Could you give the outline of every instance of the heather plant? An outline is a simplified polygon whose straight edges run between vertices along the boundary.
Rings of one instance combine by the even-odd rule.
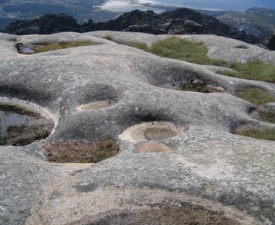
[[[44,146],[44,153],[47,157],[48,161],[58,163],[96,163],[100,161],[116,155],[118,153],[119,149],[118,145],[112,140],[102,140],[97,142],[77,141],[69,140],[61,141],[57,142],[49,143]]]

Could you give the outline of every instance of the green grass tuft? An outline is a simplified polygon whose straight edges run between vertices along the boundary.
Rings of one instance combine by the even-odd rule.
[[[236,72],[226,71],[220,71],[219,74],[235,77],[246,79],[250,79],[263,81],[270,82],[275,82],[275,66],[266,63],[262,61],[256,60],[258,61],[253,61],[246,63],[243,64],[239,63],[232,63],[227,66],[228,67],[234,70],[236,70]]]
[[[258,115],[260,120],[264,122],[273,123],[275,123],[275,113],[273,112],[274,113],[268,112],[259,112]]]
[[[186,40],[176,37],[172,37],[161,41],[160,41],[152,45],[150,52],[159,56],[187,61],[193,63],[208,65],[212,65],[223,66],[227,63],[223,60],[213,60],[207,57],[207,47],[201,42],[194,42]]]
[[[258,106],[269,102],[275,102],[275,97],[271,95],[271,94],[264,90],[259,88],[246,88],[238,90],[235,94],[236,96],[246,100]]]
[[[236,134],[249,137],[260,139],[266,140],[275,141],[275,128],[265,129],[258,129],[252,128],[249,128],[245,129],[235,129],[237,130],[233,131],[233,134]]]
[[[210,65],[221,66],[236,70],[236,72],[226,71],[220,71],[219,73],[223,75],[231,76],[240,78],[247,79],[259,80],[269,82],[275,82],[275,66],[271,65],[259,60],[246,63],[243,64],[235,62],[234,63],[230,63],[223,60],[210,59],[207,55],[208,49],[203,43],[199,42],[194,42],[186,40],[176,37],[172,37],[158,42],[151,47],[150,52],[160,56],[165,57],[182,60],[193,63],[201,64],[206,65]]]
[[[235,62],[231,63],[224,60],[210,59],[207,55],[208,50],[206,45],[201,42],[196,42],[187,40],[174,36],[171,37],[153,44],[151,48],[148,48],[146,44],[142,43],[135,42],[121,41],[114,40],[111,35],[106,35],[102,38],[113,41],[119,44],[122,44],[141,49],[148,52],[155,54],[159,56],[164,57],[182,60],[193,63],[204,65],[210,65],[226,67],[236,71],[227,71],[223,70],[219,71],[220,74],[244,79],[248,79],[264,81],[269,82],[275,82],[275,66],[264,62],[259,60],[252,61],[244,64]],[[237,45],[236,48],[240,48],[244,49],[249,48],[245,45]]]
[[[101,44],[101,43],[89,41],[70,41],[72,42],[67,42],[49,43],[40,46],[35,49],[35,53],[38,53],[52,51],[56,50],[69,48],[83,46],[88,46]]]

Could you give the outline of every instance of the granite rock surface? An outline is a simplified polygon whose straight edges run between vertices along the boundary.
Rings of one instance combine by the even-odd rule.
[[[114,42],[140,42],[151,45],[170,36],[120,32],[100,31],[81,34],[71,32],[48,35],[34,35],[20,36],[0,34],[0,102],[9,102],[33,106],[42,114],[54,121],[55,129],[47,139],[24,146],[0,146],[0,224],[14,225],[25,224],[127,224],[152,224],[146,212],[161,212],[169,207],[173,212],[168,219],[179,218],[181,210],[187,210],[192,216],[185,221],[195,221],[201,218],[213,218],[218,215],[223,224],[275,224],[275,142],[231,134],[233,129],[244,124],[263,128],[275,126],[252,118],[250,112],[255,109],[254,104],[233,96],[238,89],[246,87],[256,87],[264,89],[275,96],[275,84],[218,75],[219,67],[193,64],[187,62],[159,57],[141,50]],[[48,143],[63,140],[76,140],[97,141],[111,137],[119,143],[120,151],[116,156],[95,164],[85,164],[71,163],[65,164],[48,162],[43,152],[43,146]],[[208,47],[208,56],[212,58],[221,58],[228,61],[247,62],[256,59],[260,59],[275,65],[275,53],[256,46],[231,39],[209,35],[184,35],[180,38],[204,42]],[[91,46],[79,47],[29,55],[19,54],[14,46],[18,42],[28,45],[38,45],[43,43],[69,41],[72,40],[91,40],[102,44]],[[221,89],[222,93],[200,93],[180,90],[176,89],[192,80],[201,80],[212,86]],[[168,137],[145,135],[145,129],[161,129]],[[111,105],[97,109],[82,106],[101,103],[105,101],[113,101]],[[101,37],[111,36],[113,41],[107,41]],[[169,224],[162,221],[155,224]],[[271,109],[274,103],[268,103]]]

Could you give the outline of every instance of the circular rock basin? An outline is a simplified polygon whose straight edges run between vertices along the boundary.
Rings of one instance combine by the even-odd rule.
[[[138,212],[127,212],[114,215],[107,216],[95,222],[80,221],[84,224],[94,225],[98,224],[111,225],[135,225],[139,224],[146,225],[205,225],[238,225],[243,224],[233,219],[226,217],[223,212],[214,212],[207,210],[202,207],[196,206],[182,205],[184,206],[172,206],[152,207],[150,210]],[[76,224],[75,222],[71,224]]]
[[[31,142],[45,138],[50,135],[54,127],[54,122],[51,120],[43,117],[37,112],[25,106],[20,107],[20,105],[5,103],[0,103],[0,145],[23,145],[30,144]]]
[[[150,127],[144,130],[144,135],[146,139],[151,140],[163,140],[171,138],[175,136],[177,136],[177,131],[170,128],[165,127],[161,127],[155,126],[157,127]]]
[[[139,145],[136,150],[136,153],[142,153],[157,152],[161,153],[170,152],[171,150],[170,148],[163,144],[159,143],[151,142],[153,143],[147,143]]]
[[[132,142],[137,142],[153,140],[157,141],[166,140],[177,136],[181,136],[183,134],[183,130],[177,127],[170,123],[166,122],[148,122],[140,124],[131,127],[126,130],[120,135],[120,139]]]

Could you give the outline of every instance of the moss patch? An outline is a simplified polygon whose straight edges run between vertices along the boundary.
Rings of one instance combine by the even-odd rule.
[[[72,41],[70,42],[65,42],[49,43],[39,46],[33,51],[36,53],[38,53],[52,51],[56,50],[69,48],[83,46],[88,46],[101,44],[101,43],[90,41]]]
[[[44,152],[48,160],[48,161],[58,163],[96,163],[102,160],[115,156],[119,152],[119,148],[117,144],[112,140],[104,140],[96,142],[74,141],[69,140],[67,141],[62,141],[58,142],[50,143],[44,146]]]

